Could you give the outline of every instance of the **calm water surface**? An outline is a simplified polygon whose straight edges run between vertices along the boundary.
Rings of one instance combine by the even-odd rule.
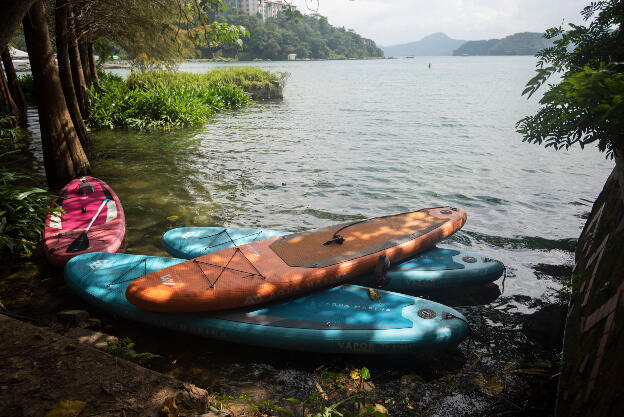
[[[428,409],[430,415],[462,415],[485,414],[495,408],[516,410],[530,388],[546,383],[508,372],[515,367],[533,368],[536,360],[555,366],[559,350],[524,330],[531,315],[563,299],[559,292],[572,267],[574,244],[592,204],[614,164],[593,148],[582,151],[555,151],[524,143],[513,127],[520,118],[536,111],[538,102],[519,96],[536,63],[532,57],[428,57],[405,60],[253,63],[266,69],[290,72],[283,100],[255,105],[243,110],[218,114],[204,127],[166,132],[103,131],[95,133],[97,158],[92,161],[95,175],[107,181],[121,198],[127,215],[127,253],[165,255],[159,237],[171,227],[228,225],[296,231],[350,220],[433,206],[450,205],[467,209],[469,222],[445,245],[485,253],[504,262],[508,269],[507,280],[454,298],[448,294],[425,295],[460,309],[473,325],[474,346],[436,362],[359,359],[283,353],[190,338],[183,349],[160,339],[179,336],[143,336],[151,342],[151,349],[178,363],[163,370],[206,386],[235,393],[253,392],[259,384],[273,393],[301,397],[314,391],[319,370],[331,361],[338,370],[350,364],[370,366],[379,388],[388,396],[401,397],[404,374],[426,375],[427,383],[414,390],[416,409]],[[474,387],[474,375],[499,375],[505,385],[504,398],[483,396]],[[200,72],[228,64],[184,64],[182,70]],[[441,370],[454,376],[437,383]],[[138,332],[137,326],[128,325],[127,332]],[[552,407],[552,398],[538,407]]]

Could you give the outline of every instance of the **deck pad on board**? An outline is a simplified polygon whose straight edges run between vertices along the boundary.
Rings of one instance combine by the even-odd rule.
[[[270,245],[271,249],[288,265],[294,267],[320,268],[354,259],[390,248],[417,238],[442,226],[445,221],[424,211],[403,214],[371,219],[359,222],[351,222],[284,236]],[[339,236],[340,242],[335,239]]]

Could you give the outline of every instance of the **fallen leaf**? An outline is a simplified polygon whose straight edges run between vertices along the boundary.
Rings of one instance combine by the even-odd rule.
[[[173,397],[169,397],[165,399],[164,404],[160,412],[160,416],[163,417],[179,417],[180,413],[178,408]]]
[[[473,383],[478,387],[479,391],[489,396],[495,396],[499,394],[503,391],[504,387],[501,378],[496,375],[486,376],[480,375],[477,377],[472,379]]]
[[[381,297],[381,293],[377,290],[373,288],[368,288],[369,296],[371,300],[376,301],[380,299]]]
[[[179,218],[180,217],[176,215],[172,215],[172,216],[167,217],[168,220],[173,222],[174,221],[178,220]]]
[[[380,404],[375,404],[374,406],[374,410],[383,414],[388,414],[388,411],[386,407]]]
[[[56,407],[45,414],[45,417],[75,417],[79,415],[86,405],[86,402],[80,401],[60,401],[56,406]]]
[[[350,377],[354,380],[359,380],[360,378],[360,371],[357,369],[355,369],[350,372]]]

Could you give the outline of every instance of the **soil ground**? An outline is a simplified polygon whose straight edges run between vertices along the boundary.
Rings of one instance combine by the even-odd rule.
[[[90,416],[217,415],[208,411],[212,399],[205,390],[152,371],[50,331],[0,314],[0,410],[0,416],[43,416],[52,410],[64,410],[65,414],[53,414],[63,416]],[[64,401],[72,401],[73,403],[60,403]],[[167,403],[170,410],[164,408]]]

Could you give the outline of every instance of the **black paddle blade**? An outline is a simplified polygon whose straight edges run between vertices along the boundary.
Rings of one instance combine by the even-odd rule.
[[[69,246],[66,251],[66,252],[70,253],[74,253],[84,251],[89,248],[90,244],[86,231],[83,231]]]

